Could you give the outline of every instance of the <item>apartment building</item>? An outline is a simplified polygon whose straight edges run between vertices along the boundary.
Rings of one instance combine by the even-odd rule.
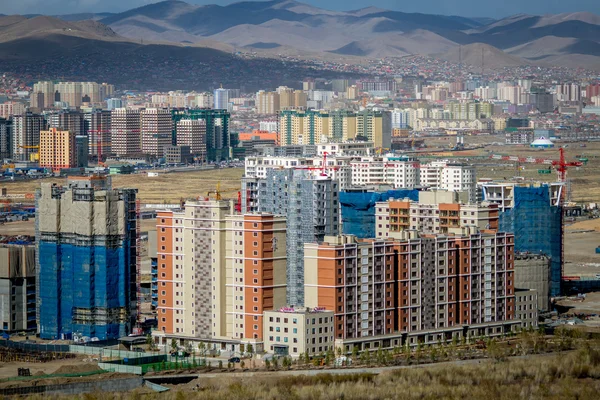
[[[468,194],[468,201],[472,203],[476,202],[476,197],[477,193],[476,186],[476,174],[475,167],[471,165],[448,163],[442,170],[442,174],[440,188],[451,191],[464,192]]]
[[[488,231],[478,232],[474,229],[465,229],[460,235],[420,235],[415,231],[406,232],[402,239],[368,239],[358,240],[352,236],[326,237],[322,243],[309,243],[305,245],[305,286],[307,307],[324,307],[335,312],[335,334],[341,345],[350,350],[354,344],[379,337],[386,338],[387,348],[394,345],[390,338],[415,345],[420,335],[436,337],[424,339],[446,341],[467,331],[486,335],[501,334],[511,330],[515,324],[514,261],[513,234]]]
[[[12,138],[13,130],[12,121],[4,118],[0,118],[0,160],[3,160],[7,158],[11,158],[13,153],[12,142]]]
[[[407,157],[384,156],[386,157],[364,157],[350,162],[352,173],[352,186],[359,186],[379,185],[384,184],[391,185],[395,188],[414,188],[420,185],[420,179],[419,164],[416,159]]]
[[[0,118],[8,119],[14,115],[20,115],[26,112],[26,108],[23,103],[15,102],[10,101],[0,104]]]
[[[288,286],[287,299],[287,305],[300,306],[304,304],[304,243],[319,242],[327,235],[337,235],[339,231],[339,183],[326,176],[314,176],[309,171],[301,169],[267,169],[266,178],[242,178],[242,212],[265,212],[287,216],[287,282]]]
[[[264,351],[280,356],[290,356],[294,358],[300,358],[306,354],[310,356],[317,355],[330,351],[335,351],[334,320],[334,313],[321,308],[305,308],[283,307],[277,310],[265,311],[264,316]]]
[[[538,182],[516,181],[496,181],[489,179],[481,179],[476,183],[477,187],[477,196],[479,201],[484,200],[488,202],[497,204],[500,211],[504,212],[513,208],[518,200],[520,195],[529,191],[544,188],[543,191],[547,191],[548,198],[551,206],[559,206],[566,190],[566,182]]]
[[[60,100],[59,101],[67,103],[71,107],[80,107],[82,104],[82,87],[81,82],[58,82],[55,86],[57,92],[58,92]]]
[[[51,81],[41,81],[34,84],[31,96],[31,107],[40,109],[49,108],[53,107],[56,100],[56,91],[54,83]]]
[[[62,169],[75,167],[77,163],[76,142],[76,135],[69,131],[58,130],[57,128],[50,128],[49,130],[40,132],[39,163],[40,167],[46,167],[58,171]]]
[[[466,204],[456,192],[433,190],[433,191],[420,191],[418,202],[402,199],[391,199],[385,202],[376,203],[375,208],[376,225],[375,230],[377,238],[395,238],[402,237],[402,232],[409,230],[415,230],[427,234],[449,234],[459,232],[465,227],[474,226],[481,230],[487,229],[497,230],[499,226],[499,212],[498,205],[487,203]]]
[[[183,210],[160,211],[157,216],[158,330],[153,334],[158,343],[168,346],[171,338],[209,342],[225,350],[234,350],[244,341],[256,344],[263,341],[263,311],[284,306],[286,293],[286,221],[284,217],[267,214],[254,214],[234,215],[233,204],[227,201],[207,201],[187,202]]]
[[[177,122],[176,129],[177,134],[176,136],[177,146],[189,146],[191,153],[197,156],[201,162],[206,162],[206,121],[202,120],[183,119]]]
[[[245,177],[265,179],[269,170],[274,169],[301,169],[307,171],[311,176],[318,177],[324,174],[330,178],[338,181],[340,190],[350,186],[352,173],[350,163],[353,157],[343,157],[327,158],[325,168],[323,168],[324,157],[291,157],[269,156],[258,156],[256,157],[245,157]]]
[[[280,102],[280,94],[276,92],[271,92],[259,91],[256,95],[256,110],[257,114],[274,115],[281,110]]]
[[[101,161],[111,154],[111,111],[97,111],[95,110],[84,114],[84,133],[89,137],[89,155],[95,156]]]
[[[170,110],[159,108],[149,108],[141,111],[140,116],[141,142],[141,148],[143,153],[158,157],[162,156],[164,152],[164,147],[172,145],[172,122]]]
[[[33,154],[37,152],[34,146],[39,146],[40,142],[40,131],[45,129],[46,125],[43,117],[44,116],[27,112],[25,114],[13,116],[12,149],[12,153],[14,158],[21,161],[29,161]]]
[[[142,152],[140,125],[140,114],[139,110],[124,108],[116,108],[111,111],[111,145],[112,153],[118,156],[125,156],[139,154]]]

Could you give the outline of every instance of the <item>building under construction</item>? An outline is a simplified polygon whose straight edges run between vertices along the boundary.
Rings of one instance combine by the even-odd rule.
[[[68,177],[66,186],[46,183],[36,192],[36,232],[37,254],[36,267],[38,290],[38,329],[41,339],[67,338],[71,335],[93,337],[103,340],[128,335],[137,315],[137,244],[138,240],[136,196],[137,189],[112,189],[110,179],[105,177]]]

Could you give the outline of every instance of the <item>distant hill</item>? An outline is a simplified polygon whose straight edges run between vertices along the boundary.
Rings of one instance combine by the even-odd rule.
[[[461,44],[465,51],[478,44],[489,45],[483,49],[488,53],[485,63],[488,68],[525,63],[533,63],[553,57],[559,63],[572,64],[567,55],[577,55],[576,59],[585,61],[585,67],[600,69],[600,58],[597,45],[600,41],[600,16],[587,12],[540,15],[519,14],[499,20],[392,11],[377,7],[370,7],[346,12],[328,10],[291,0],[244,1],[222,6],[189,4],[183,1],[171,0],[149,4],[120,13],[74,14],[60,16],[58,20],[71,25],[62,27],[55,21],[51,22],[35,18],[48,18],[37,16],[21,16],[0,17],[0,37],[16,38],[49,33],[63,28],[83,37],[94,39],[100,36],[112,41],[118,37],[141,43],[167,43],[206,46],[218,48],[251,48],[264,54],[295,54],[327,59],[334,57],[377,58],[400,56],[411,54],[453,56]],[[107,26],[113,31],[114,35],[99,25],[77,26],[82,20],[92,20]],[[28,23],[22,20],[37,21],[24,29],[8,29],[14,23]]]
[[[474,66],[476,69],[481,67],[482,63],[484,68],[497,67],[517,66],[530,63],[519,57],[505,53],[501,50],[489,45],[482,43],[474,43],[468,45],[453,48],[447,52],[440,55],[438,58],[456,63],[460,60],[462,64]]]

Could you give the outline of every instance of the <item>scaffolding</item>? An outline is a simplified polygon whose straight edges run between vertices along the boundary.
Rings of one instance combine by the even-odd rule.
[[[413,201],[418,201],[419,191],[415,189],[402,189],[382,192],[348,191],[340,192],[340,204],[342,228],[342,233],[348,235],[354,235],[359,238],[374,238],[376,235],[375,229],[376,225],[375,214],[375,203],[382,202],[392,199],[403,199],[407,198]]]

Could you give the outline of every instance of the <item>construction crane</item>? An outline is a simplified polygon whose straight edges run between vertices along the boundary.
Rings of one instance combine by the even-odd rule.
[[[570,167],[579,167],[583,166],[583,162],[579,161],[571,162],[566,162],[564,154],[564,149],[560,147],[559,151],[560,155],[559,160],[554,160],[529,157],[507,156],[494,154],[490,155],[490,159],[510,161],[521,163],[527,163],[551,165],[557,170],[557,182],[566,182],[567,178],[567,169]]]
[[[217,184],[216,189],[215,191],[208,191],[207,193],[207,197],[210,197],[211,194],[215,194],[215,199],[218,201],[222,200],[222,198],[220,190],[220,180]]]

